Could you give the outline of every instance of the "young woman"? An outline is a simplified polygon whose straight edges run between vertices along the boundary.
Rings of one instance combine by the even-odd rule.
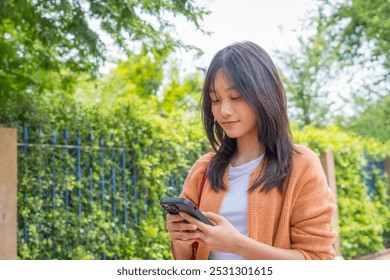
[[[333,213],[335,209],[335,202],[317,155],[305,146],[293,145],[288,125],[285,92],[276,69],[269,55],[259,46],[251,42],[240,42],[229,46],[219,51],[213,59],[206,75],[202,96],[202,108],[203,120],[207,135],[214,151],[201,157],[194,165],[185,182],[181,196],[197,204],[202,189],[199,208],[213,222],[214,226],[207,225],[182,212],[178,215],[167,215],[167,229],[172,240],[172,252],[175,259],[331,259],[336,255],[332,246],[336,233],[330,229]],[[197,250],[192,249],[194,241],[199,243]]]

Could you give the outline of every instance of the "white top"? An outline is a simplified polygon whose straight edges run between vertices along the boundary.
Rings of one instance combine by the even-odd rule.
[[[247,194],[251,173],[260,163],[264,155],[263,153],[261,156],[256,159],[246,163],[240,166],[234,167],[230,165],[228,172],[229,190],[225,195],[221,206],[220,215],[224,216],[241,234],[248,236],[247,207],[247,200],[248,194]],[[235,254],[211,251],[209,257],[210,260],[244,260],[245,258]]]

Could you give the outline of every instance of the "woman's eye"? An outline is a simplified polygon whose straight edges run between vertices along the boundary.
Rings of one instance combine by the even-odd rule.
[[[213,102],[214,104],[219,102],[219,100],[217,99],[213,100],[211,100],[212,104]]]
[[[238,100],[242,97],[240,96],[236,97],[233,97],[230,99],[234,100]]]

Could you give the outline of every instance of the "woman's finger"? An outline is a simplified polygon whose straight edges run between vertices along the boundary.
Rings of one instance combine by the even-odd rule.
[[[172,240],[192,241],[194,241],[200,237],[199,233],[197,231],[193,232],[183,231],[171,231],[173,232],[169,232],[169,234]]]
[[[192,224],[196,225],[196,227],[202,231],[207,231],[207,227],[209,227],[209,226],[188,214],[184,212],[179,212],[179,215],[183,218],[188,222]]]
[[[222,223],[225,219],[223,216],[216,214],[212,212],[203,212],[203,213],[209,220],[214,221],[218,224]]]
[[[197,226],[193,224],[191,224],[187,222],[174,222],[170,223],[167,223],[166,229],[169,231],[195,231],[197,228]]]
[[[167,222],[179,222],[184,220],[180,215],[176,214],[167,214],[166,217]]]

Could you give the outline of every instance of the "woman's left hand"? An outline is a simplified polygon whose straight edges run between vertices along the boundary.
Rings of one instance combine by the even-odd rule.
[[[196,225],[198,230],[197,231],[200,237],[197,241],[204,244],[208,247],[209,250],[223,252],[235,252],[235,249],[237,242],[241,235],[233,225],[224,217],[220,215],[210,212],[202,212],[215,226],[211,226],[206,224],[200,221],[186,213],[180,211],[179,215],[190,223]]]

